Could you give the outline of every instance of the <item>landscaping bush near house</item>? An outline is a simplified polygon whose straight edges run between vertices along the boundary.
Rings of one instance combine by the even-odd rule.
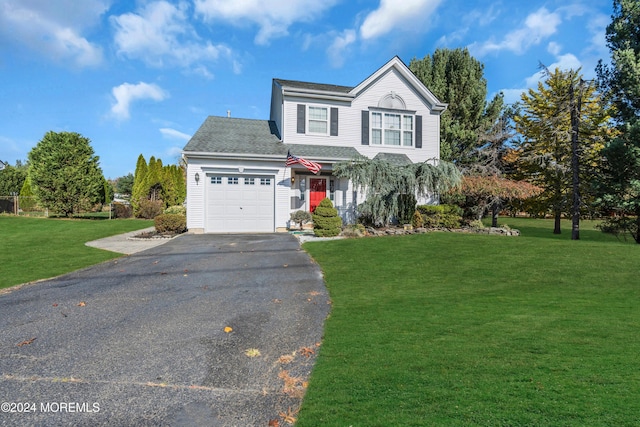
[[[114,203],[113,204],[113,216],[116,218],[130,218],[133,216],[133,212],[132,207],[128,204],[121,203],[117,202],[116,202]]]
[[[303,228],[303,224],[312,221],[312,217],[311,213],[303,210],[298,210],[290,214],[290,218],[291,222],[292,222],[299,225],[299,229],[302,230]]]
[[[423,226],[427,228],[458,228],[461,226],[462,218],[462,210],[460,207],[453,205],[419,205],[416,209],[422,216]]]
[[[179,214],[162,214],[154,217],[154,223],[157,233],[182,233],[186,231],[186,216]]]
[[[166,214],[174,214],[186,216],[186,207],[185,207],[181,205],[175,205],[169,207],[165,209],[163,213]]]
[[[411,224],[413,228],[420,228],[424,226],[424,222],[421,214],[419,211],[415,210],[411,220]]]
[[[364,225],[360,224],[349,224],[342,229],[341,235],[350,238],[354,238],[363,237],[367,235],[366,230]]]
[[[139,201],[137,217],[147,219],[153,219],[158,215],[162,214],[164,207],[164,202],[161,200],[157,200],[143,199]]]
[[[314,234],[319,237],[333,237],[340,234],[342,225],[342,219],[338,216],[337,209],[334,208],[330,198],[324,198],[316,208],[312,216],[314,225]]]

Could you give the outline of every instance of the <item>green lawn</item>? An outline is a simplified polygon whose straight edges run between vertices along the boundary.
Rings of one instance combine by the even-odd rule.
[[[582,222],[581,241],[570,241],[570,223],[563,223],[563,235],[553,236],[551,221],[505,218],[501,222],[522,230],[521,237],[487,236],[437,232],[422,235],[369,238],[309,243],[303,245],[323,269],[332,301],[332,310],[325,326],[325,335],[296,426],[640,426],[640,282],[639,278],[640,247],[594,231],[592,222]]]
[[[129,219],[123,220],[54,219],[0,216],[0,237],[2,241],[0,248],[0,288],[3,288],[40,279],[52,277],[117,257],[122,255],[85,246],[86,242],[105,237],[152,226],[154,221]]]

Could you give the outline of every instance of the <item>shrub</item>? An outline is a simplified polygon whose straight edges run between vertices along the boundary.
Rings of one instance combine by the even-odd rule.
[[[413,228],[419,228],[423,227],[424,224],[422,216],[418,210],[415,210],[412,217],[411,222]]]
[[[417,207],[417,211],[422,215],[423,223],[424,227],[433,228],[459,228],[462,220],[462,210],[460,207],[453,205],[421,205]]]
[[[324,198],[316,208],[312,216],[314,225],[314,234],[319,237],[334,237],[341,233],[342,219],[338,216],[337,212],[329,198]]]
[[[133,212],[132,207],[128,204],[121,203],[117,202],[116,202],[114,203],[113,204],[113,214],[114,218],[131,218],[133,214]]]
[[[362,237],[366,235],[366,230],[363,224],[351,224],[349,225],[348,225],[342,230],[341,235],[345,236],[346,237],[353,238]]]
[[[416,198],[411,194],[402,194],[398,196],[398,220],[400,224],[407,224],[411,222],[416,208]]]
[[[152,219],[161,214],[162,214],[164,208],[164,204],[162,200],[157,200],[143,199],[139,201],[138,208],[137,217],[147,219]]]
[[[154,217],[154,222],[155,228],[158,233],[182,233],[186,231],[186,216],[179,214],[161,214]]]
[[[469,223],[469,227],[473,229],[482,229],[486,228],[482,221],[480,220],[474,220]]]
[[[303,210],[298,210],[290,214],[290,220],[295,223],[299,225],[300,230],[302,230],[303,226],[303,224],[311,221],[312,217],[311,213]]]
[[[185,207],[181,205],[175,205],[169,207],[165,209],[163,213],[166,214],[174,214],[186,216],[186,207]]]

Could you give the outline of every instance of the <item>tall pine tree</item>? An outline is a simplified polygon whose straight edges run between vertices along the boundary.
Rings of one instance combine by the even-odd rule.
[[[611,53],[611,64],[606,66],[601,60],[597,69],[599,84],[610,98],[616,110],[617,135],[613,135],[602,152],[604,160],[598,187],[600,193],[598,204],[616,214],[605,222],[605,229],[615,232],[630,232],[636,242],[640,244],[640,3],[636,0],[614,0],[612,21],[608,26],[606,32],[607,45]]]
[[[487,102],[487,83],[484,77],[484,65],[470,55],[467,49],[437,49],[432,57],[428,55],[420,60],[414,58],[410,63],[409,68],[426,87],[441,101],[448,103],[448,109],[440,116],[441,143],[440,158],[461,165],[466,165],[475,161],[476,148],[481,144],[480,137],[493,125],[500,115],[503,107],[503,94],[495,95],[491,101]]]
[[[552,212],[554,219],[554,234],[561,234],[560,221],[563,215],[569,212],[571,206],[572,184],[572,148],[571,93],[582,80],[581,73],[573,70],[564,71],[558,69],[548,73],[546,81],[539,82],[537,90],[531,89],[521,97],[520,111],[515,115],[516,129],[521,136],[519,143],[520,153],[520,171],[528,181],[544,189],[538,199],[540,212]],[[610,117],[603,101],[592,85],[582,88],[582,107],[580,116],[580,162],[583,166],[580,171],[583,197],[589,197],[590,191],[589,186],[592,168],[598,163],[599,153],[604,144],[604,137],[608,131],[607,123]]]

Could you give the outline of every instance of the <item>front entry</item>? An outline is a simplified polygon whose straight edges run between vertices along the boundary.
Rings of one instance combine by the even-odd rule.
[[[310,178],[310,184],[309,182],[310,189],[309,204],[310,212],[314,212],[316,208],[323,199],[326,198],[326,179],[322,178]]]

